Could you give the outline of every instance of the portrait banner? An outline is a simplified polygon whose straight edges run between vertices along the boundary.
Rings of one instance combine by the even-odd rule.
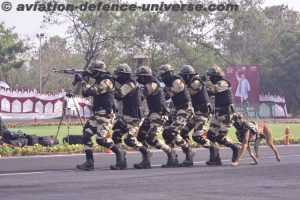
[[[250,104],[255,104],[259,103],[260,87],[260,71],[258,66],[250,65],[237,65],[233,66],[228,66],[226,69],[226,78],[231,82],[232,86],[232,90],[234,95],[234,99],[236,104],[240,104],[244,102],[246,102]]]

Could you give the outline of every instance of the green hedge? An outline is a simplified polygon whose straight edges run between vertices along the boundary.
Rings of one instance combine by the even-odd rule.
[[[4,157],[17,156],[22,156],[39,155],[43,155],[62,154],[83,153],[83,145],[58,145],[50,147],[44,147],[40,145],[29,146],[23,147],[12,147],[6,144],[4,144],[0,146],[0,156]],[[105,149],[104,148],[100,146],[94,146],[94,152],[101,152]]]
[[[4,144],[0,146],[0,157],[22,156],[41,155],[48,155],[65,154],[82,153],[84,152],[83,147],[83,145],[58,145],[50,147],[44,147],[40,145],[29,146],[23,147],[12,147],[6,144]],[[94,152],[103,152],[104,148],[100,146],[96,145],[94,147]],[[291,139],[289,144],[298,144],[300,143],[300,139]],[[276,143],[274,144],[279,145],[284,144],[284,140],[278,140],[273,142]],[[198,148],[202,146],[195,143],[191,143],[194,148]],[[124,145],[122,145],[122,149],[123,148],[130,151],[134,149],[130,148],[129,148]],[[263,140],[261,145],[265,145],[265,141]]]

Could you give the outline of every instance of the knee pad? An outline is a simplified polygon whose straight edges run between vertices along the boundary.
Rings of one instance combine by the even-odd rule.
[[[122,132],[127,132],[128,130],[127,126],[125,125],[127,124],[123,124],[125,123],[119,120],[117,120],[117,122],[113,125],[112,130],[116,131],[119,130]]]
[[[186,128],[181,129],[180,134],[181,137],[186,140],[189,139],[189,135],[187,134],[189,134],[189,130],[185,129],[188,127],[184,127]]]
[[[88,134],[90,133],[84,132],[82,137],[83,141],[84,146],[85,145],[89,145],[89,144],[91,140],[92,135]]]
[[[127,146],[132,147],[136,147],[135,140],[131,137],[133,136],[128,135],[127,138],[124,139],[124,142]]]
[[[210,130],[208,130],[207,137],[210,141],[215,142],[216,142],[216,134]]]
[[[140,129],[144,130],[148,130],[150,127],[150,123],[149,119],[146,118],[146,120],[145,118],[141,126],[140,125]]]
[[[122,142],[122,137],[124,134],[122,131],[117,129],[117,130],[114,131],[112,135],[112,139],[115,144],[118,144]]]
[[[109,145],[106,138],[97,138],[96,140],[97,144],[104,147],[108,148],[112,145]]]
[[[144,121],[141,127],[140,126],[137,136],[137,140],[140,142],[144,142],[146,140],[146,136],[148,131],[150,127],[150,125],[148,128],[147,124],[146,126]]]
[[[99,145],[104,147],[107,148],[112,148],[110,147],[114,144],[111,142],[107,142],[109,141],[105,138],[97,138],[96,141],[98,145],[99,143]]]
[[[137,140],[142,143],[143,142],[146,140],[146,136],[147,132],[141,131],[139,131],[137,136]]]
[[[146,141],[149,145],[153,146],[157,146],[155,145],[158,143],[158,139],[156,138],[150,137],[152,136],[148,136],[146,137]]]
[[[192,136],[192,139],[197,143],[202,145],[206,143],[205,139],[201,136]]]
[[[169,129],[164,129],[162,134],[163,138],[166,142],[168,144],[172,143],[172,141],[173,141],[175,137],[171,130]]]

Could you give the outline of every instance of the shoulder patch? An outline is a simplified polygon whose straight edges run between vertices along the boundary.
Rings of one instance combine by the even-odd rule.
[[[122,96],[125,96],[132,92],[133,90],[136,86],[133,82],[129,82],[129,83],[122,85],[120,89],[120,92]]]
[[[153,82],[146,84],[147,93],[150,95],[156,92],[158,88],[158,84],[154,82]]]
[[[220,87],[224,88],[228,88],[229,86],[229,85],[226,81],[222,80],[217,83]]]
[[[184,90],[184,82],[180,79],[176,79],[172,84],[171,90],[173,91],[171,92],[178,93]]]
[[[113,83],[110,79],[106,79],[102,81],[101,80],[101,84],[105,85],[107,88],[107,90],[113,90],[114,86]]]
[[[202,85],[200,81],[198,80],[194,80],[191,84],[191,88],[195,90],[200,90],[202,87]]]

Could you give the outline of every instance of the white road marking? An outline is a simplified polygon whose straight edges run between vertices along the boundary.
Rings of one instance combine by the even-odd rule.
[[[23,175],[27,175],[38,174],[42,174],[47,173],[52,171],[44,171],[42,172],[28,172],[20,173],[22,172],[18,173],[12,173],[4,174],[0,174],[0,176],[8,176]]]
[[[33,172],[22,172],[14,173],[0,174],[0,178],[2,176],[10,176],[27,175],[44,174],[49,173],[58,172],[62,172],[62,171],[66,172],[67,171],[74,172],[77,170],[73,169],[75,170],[61,170],[49,171]],[[300,155],[284,155],[279,157],[282,157],[280,158],[296,157],[300,157]],[[268,156],[264,157],[259,158],[261,159],[275,159],[275,157],[273,156]],[[206,161],[201,161],[199,162],[193,162],[196,164],[205,164]],[[150,165],[153,167],[159,167],[163,164],[156,164],[154,165]],[[240,160],[253,160],[250,158],[244,158]],[[231,162],[231,160],[221,160],[224,162]]]
[[[275,156],[269,156],[267,157],[261,157],[258,159],[275,159]],[[300,157],[300,155],[289,155],[285,156],[280,156],[281,158],[290,157]],[[205,161],[202,161],[198,162],[194,162],[194,164],[204,164],[207,162]],[[245,158],[241,159],[241,161],[244,160],[252,160],[252,158],[248,157],[250,158]],[[151,166],[156,167],[160,166],[163,164],[159,164],[155,165],[151,165]],[[231,162],[231,160],[222,160],[222,162]]]

